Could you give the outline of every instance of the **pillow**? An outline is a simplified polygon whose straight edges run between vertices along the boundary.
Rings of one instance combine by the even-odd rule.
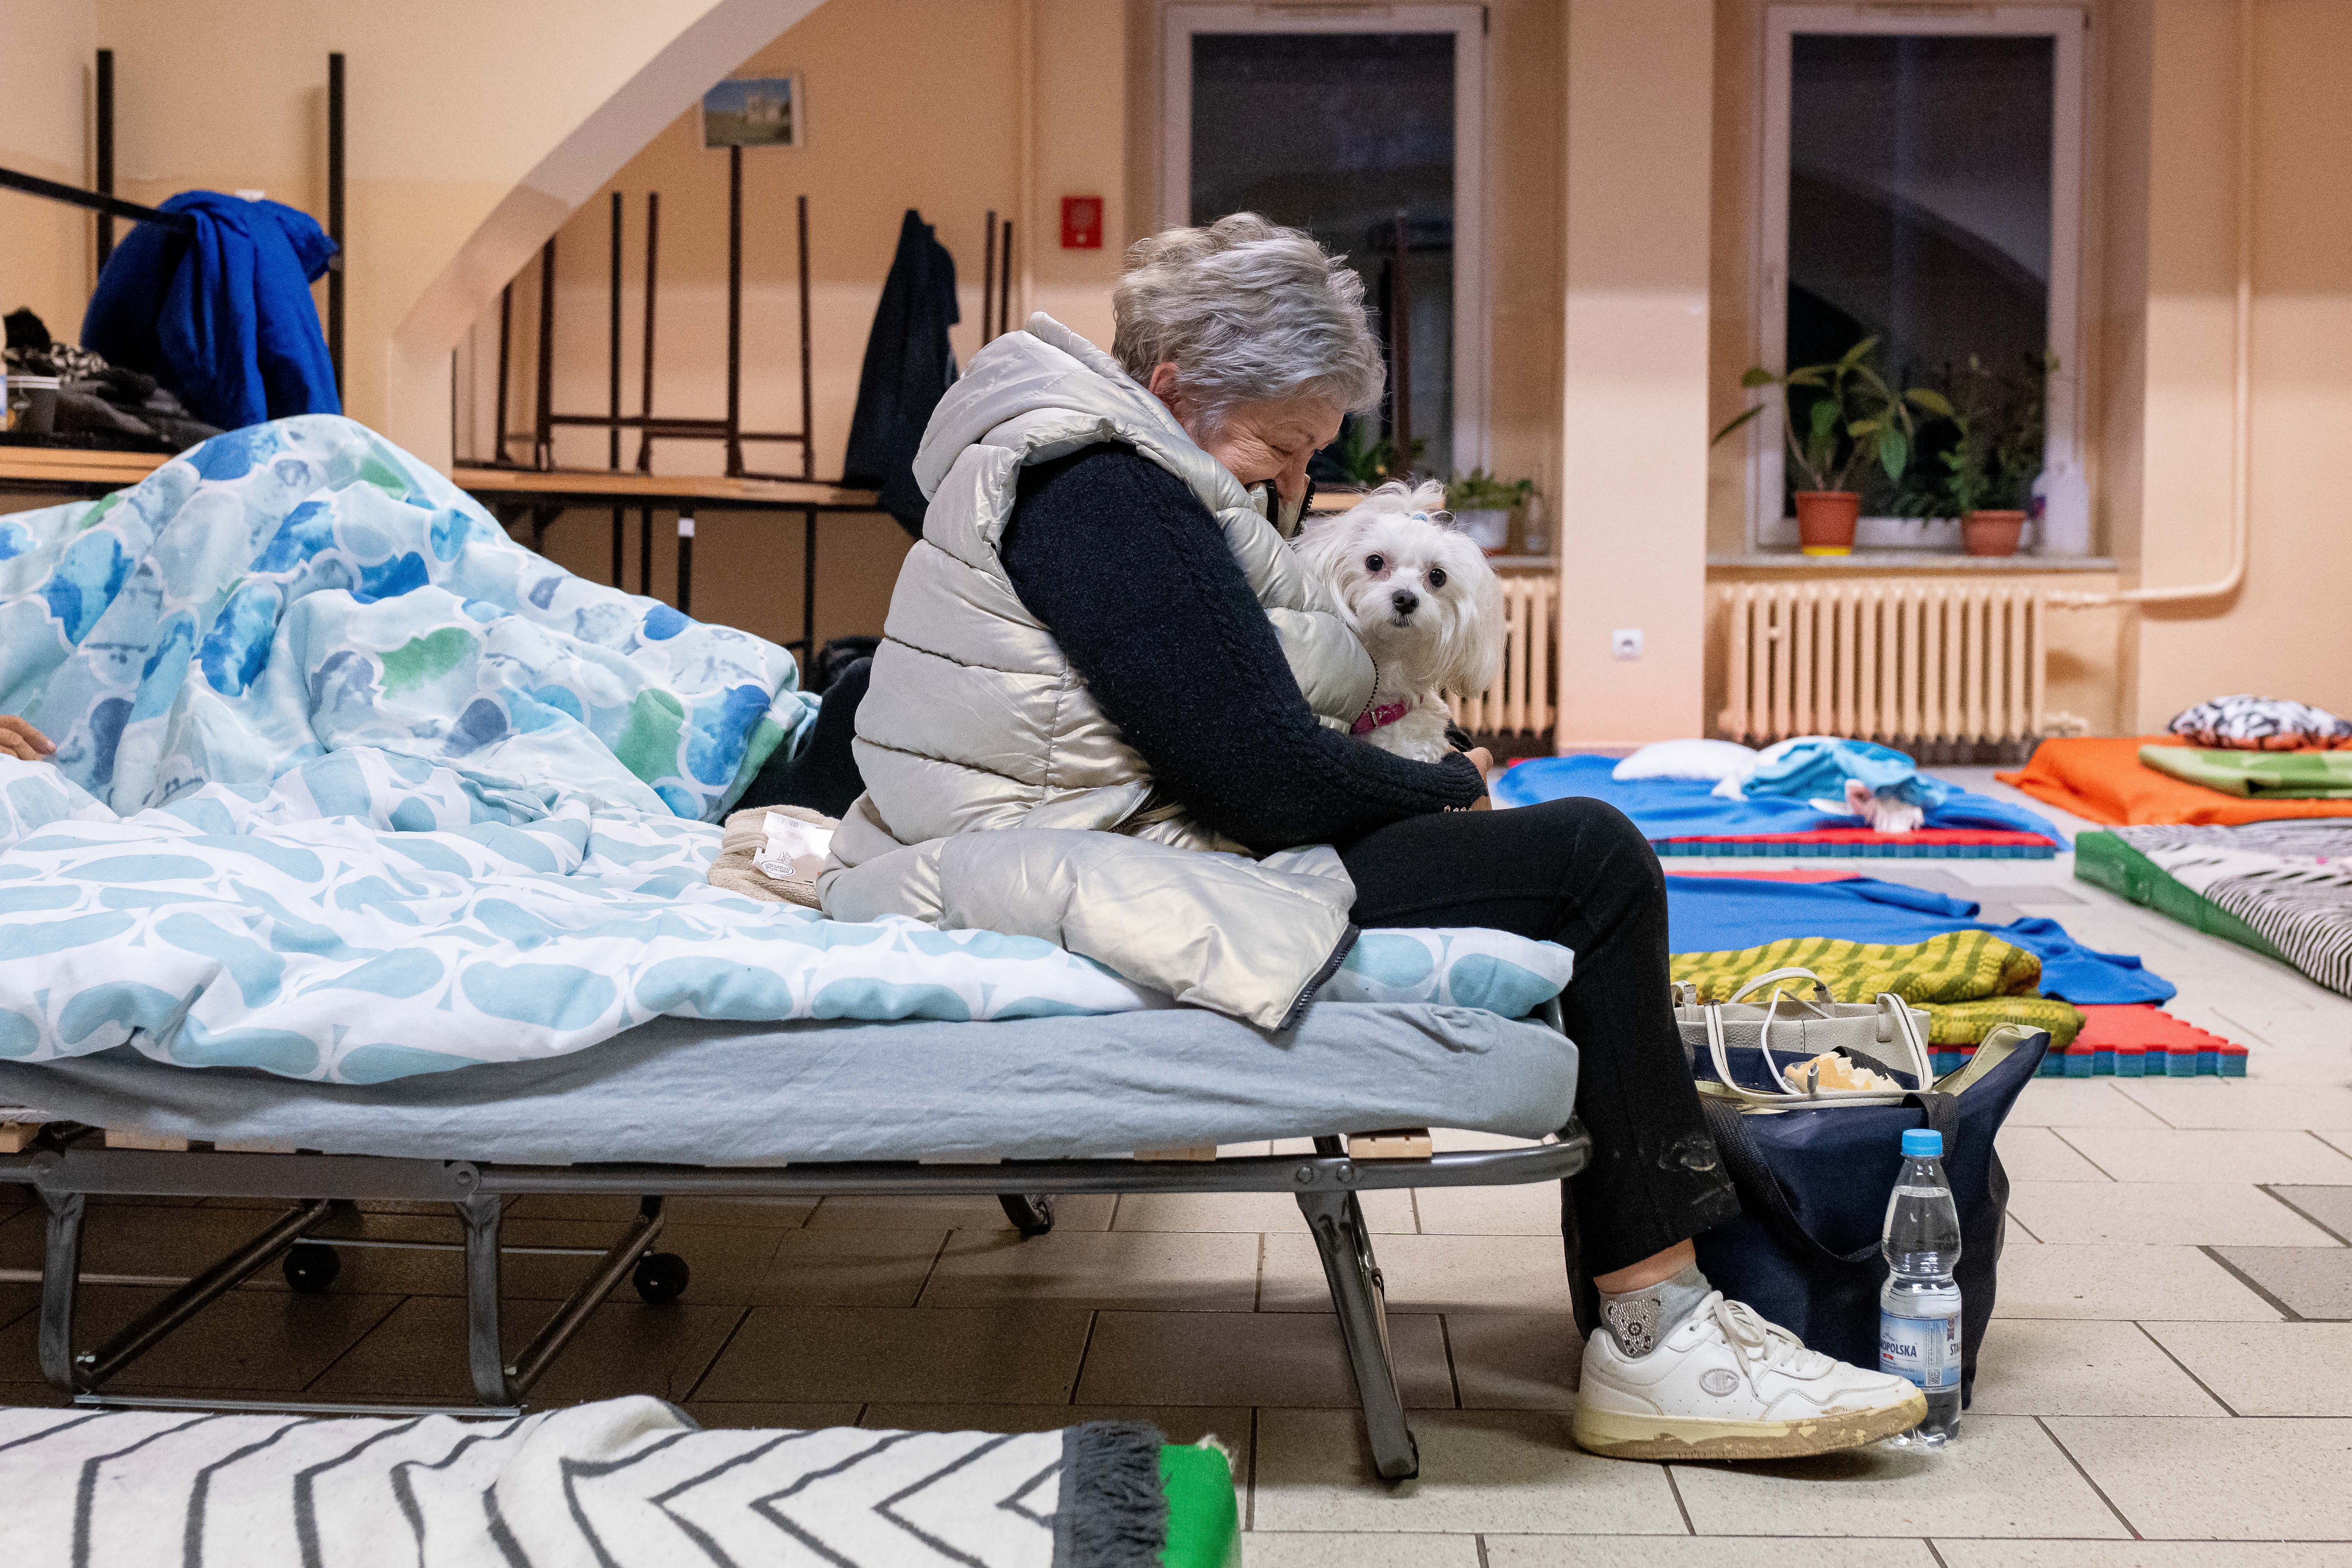
[[[1617,781],[1659,779],[1714,781],[1744,777],[1756,767],[1759,752],[1736,743],[1709,739],[1690,738],[1664,741],[1645,746],[1617,764],[1611,777]]]

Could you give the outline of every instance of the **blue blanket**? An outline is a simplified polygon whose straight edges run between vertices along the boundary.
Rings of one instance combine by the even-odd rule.
[[[1980,929],[2036,954],[2042,962],[2042,994],[2082,1005],[2162,1002],[2175,995],[2175,988],[2146,969],[2137,956],[2097,952],[2078,945],[2057,922],[2035,916],[1996,926],[1978,920],[1979,904],[1916,887],[1865,877],[1812,884],[1669,874],[1670,947],[1675,953],[1735,951],[1789,937],[1815,936],[1871,943],[1910,944],[1955,929]]]
[[[1034,937],[934,928],[900,916],[854,925],[708,886],[722,813],[769,754],[797,740],[814,708],[782,648],[572,575],[516,543],[449,481],[346,419],[320,415],[254,426],[208,441],[114,497],[0,518],[0,711],[26,716],[58,743],[50,761],[0,757],[0,1058],[37,1063],[128,1045],[164,1062],[354,1083],[578,1051],[657,1016],[725,1019],[988,1019],[1118,1012],[1174,1005],[1082,956]],[[1518,1018],[1560,990],[1571,970],[1566,950],[1492,930],[1368,932],[1318,1000],[1476,1006]]]
[[[140,223],[113,252],[99,279],[82,323],[82,345],[121,366],[154,375],[179,393],[199,419],[225,428],[247,426],[270,418],[341,412],[331,361],[309,285],[323,274],[337,247],[310,215],[277,203],[195,190],[171,197],[162,210],[187,214],[194,224],[193,234]]]
[[[1804,800],[1767,797],[1733,800],[1714,797],[1712,782],[1672,779],[1617,781],[1611,777],[1616,758],[1575,755],[1529,759],[1507,768],[1493,785],[1496,806],[1522,806],[1566,797],[1597,798],[1618,807],[1653,841],[1692,837],[1789,833],[1860,826],[1858,819],[1817,811]],[[2063,847],[2066,841],[2055,825],[2032,810],[1956,787],[1947,800],[1927,810],[1924,826],[1935,829],[1978,829],[2036,833]]]

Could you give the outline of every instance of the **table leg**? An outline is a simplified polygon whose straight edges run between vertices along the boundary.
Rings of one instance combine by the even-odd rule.
[[[642,596],[652,597],[653,549],[651,539],[654,514],[650,507],[639,508],[639,581],[638,591]]]
[[[689,507],[680,510],[677,519],[677,552],[676,608],[683,614],[690,614],[692,549],[696,526],[694,513]]]
[[[611,515],[611,583],[616,590],[623,587],[625,550],[625,507],[614,507]]]
[[[812,677],[817,648],[814,637],[817,567],[818,513],[813,509],[803,513],[804,523],[803,632],[800,647],[803,683]]]

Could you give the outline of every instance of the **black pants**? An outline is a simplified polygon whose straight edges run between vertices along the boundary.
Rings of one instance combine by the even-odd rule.
[[[1364,927],[1483,926],[1560,943],[1575,951],[1574,977],[1562,998],[1563,1021],[1580,1055],[1575,1112],[1593,1140],[1592,1163],[1569,1187],[1582,1268],[1601,1275],[1636,1263],[1734,1216],[1738,1205],[1705,1124],[1672,1013],[1664,878],[1656,855],[1628,818],[1603,801],[1567,799],[1507,810],[1456,812],[1414,817],[1370,832],[1342,852],[1358,893],[1353,918]]]
[[[864,789],[851,748],[856,712],[869,685],[871,658],[859,658],[846,666],[824,692],[809,737],[793,756],[772,755],[737,801],[738,810],[772,806],[800,806],[836,819],[844,816]]]

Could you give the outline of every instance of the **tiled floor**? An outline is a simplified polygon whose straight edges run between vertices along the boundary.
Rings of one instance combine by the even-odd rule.
[[[1370,1480],[1350,1385],[1311,1244],[1287,1200],[1242,1197],[1066,1199],[1050,1237],[1019,1242],[991,1201],[675,1204],[667,1245],[690,1259],[694,1285],[677,1305],[606,1304],[541,1388],[554,1402],[650,1391],[683,1403],[706,1424],[1033,1429],[1104,1416],[1149,1417],[1182,1441],[1213,1432],[1236,1453],[1253,1568],[1593,1568],[1632,1563],[1674,1568],[2311,1568],[2352,1559],[2352,1005],[2279,967],[2076,883],[2060,862],[1855,862],[1855,869],[1981,898],[1992,918],[2048,914],[2091,945],[2137,952],[2182,990],[2173,1010],[2253,1048],[2246,1081],[2036,1081],[2001,1138],[2014,1193],[1999,1308],[1962,1438],[1936,1457],[1887,1449],[1779,1466],[1655,1466],[1593,1459],[1565,1440],[1577,1349],[1560,1286],[1556,1190],[1426,1193],[1369,1205],[1391,1296],[1392,1347],[1424,1458],[1421,1479],[1395,1489]],[[295,1296],[272,1273],[213,1307],[142,1364],[144,1386],[187,1393],[463,1398],[457,1264],[450,1253],[353,1252],[331,1294]],[[110,1272],[184,1273],[259,1225],[253,1207],[106,1205],[93,1218],[88,1267]],[[523,1204],[509,1239],[539,1245],[600,1246],[631,1206],[576,1198]],[[31,1290],[0,1284],[0,1402],[47,1402],[34,1368]],[[532,1255],[509,1264],[509,1331],[519,1343],[585,1268],[585,1260]],[[0,1268],[37,1262],[39,1217],[0,1187]],[[116,1285],[89,1291],[84,1340],[124,1321],[154,1291]],[[455,1234],[437,1218],[385,1212],[366,1222],[384,1235]]]

